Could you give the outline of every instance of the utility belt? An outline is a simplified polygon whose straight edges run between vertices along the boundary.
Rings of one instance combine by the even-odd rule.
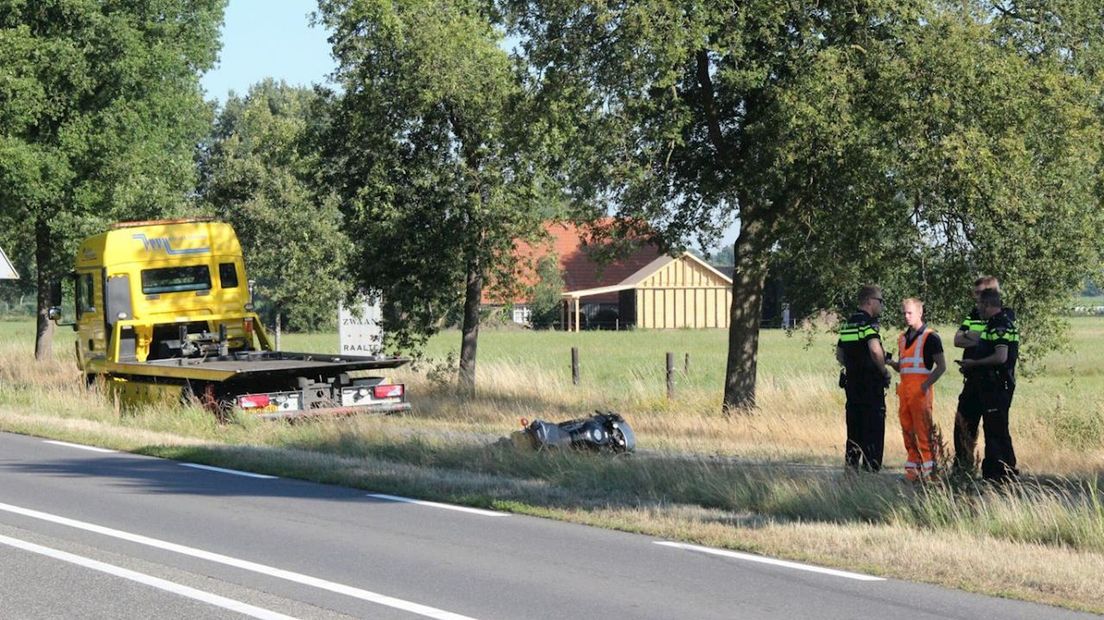
[[[1015,382],[1006,368],[979,368],[971,370],[965,374],[965,383],[964,387],[975,387],[979,389],[991,389],[995,388],[1002,389],[1011,389],[1015,386]]]
[[[854,378],[849,377],[848,371],[844,368],[840,370],[838,384],[841,389],[847,390],[849,383],[856,388],[862,385],[869,386],[879,386],[884,390],[890,386],[890,379],[888,375],[880,375],[875,372],[852,371]]]

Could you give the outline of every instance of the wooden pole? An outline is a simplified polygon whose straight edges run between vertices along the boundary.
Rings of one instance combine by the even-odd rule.
[[[669,400],[673,400],[675,395],[674,372],[674,352],[666,352],[666,376],[667,398]]]
[[[579,353],[577,347],[571,347],[571,361],[572,379],[573,385],[578,386],[580,382],[579,361]]]

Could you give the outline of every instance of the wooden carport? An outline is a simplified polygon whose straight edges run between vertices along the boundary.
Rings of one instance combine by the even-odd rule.
[[[618,297],[620,324],[625,327],[661,329],[686,328],[728,328],[732,296],[731,279],[689,252],[676,257],[660,256],[616,285],[563,292],[564,307],[563,324],[565,331],[580,331],[582,323],[582,307],[584,299],[606,297],[616,293]]]

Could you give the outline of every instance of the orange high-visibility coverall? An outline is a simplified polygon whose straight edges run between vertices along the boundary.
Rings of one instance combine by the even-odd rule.
[[[898,341],[900,382],[897,388],[899,400],[899,415],[907,456],[905,467],[906,478],[910,480],[930,477],[934,471],[935,461],[934,431],[932,418],[934,389],[929,388],[926,394],[920,385],[929,377],[931,370],[925,367],[923,356],[924,345],[932,330],[925,327],[923,332],[913,340],[911,346],[907,346],[906,334],[902,334]]]

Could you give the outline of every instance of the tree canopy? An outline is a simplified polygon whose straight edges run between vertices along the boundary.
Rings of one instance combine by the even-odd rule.
[[[348,231],[355,244],[352,268],[361,287],[383,294],[385,331],[392,342],[409,347],[437,329],[448,308],[463,303],[460,372],[462,385],[474,387],[480,303],[487,282],[510,283],[516,262],[511,251],[516,240],[537,235],[541,218],[536,197],[539,177],[526,157],[526,95],[521,86],[520,72],[500,45],[503,34],[492,25],[488,2],[412,0],[323,0],[320,4],[320,20],[333,31],[331,41],[338,66],[334,77],[342,91],[330,94],[330,116],[322,142],[327,165],[325,181],[339,193]]]
[[[1054,333],[1045,310],[1064,298],[1100,253],[1098,86],[1083,55],[1069,52],[1076,35],[1063,35],[1064,19],[1034,19],[1047,12],[1043,3],[1013,3],[859,0],[810,5],[777,0],[742,2],[567,2],[556,0],[505,0],[501,3],[532,70],[528,75],[563,145],[565,178],[577,203],[610,204],[631,220],[651,221],[669,246],[678,247],[695,235],[708,237],[738,218],[725,408],[753,407],[762,291],[769,261],[785,264],[802,307],[839,309],[863,282],[883,282],[889,296],[923,294],[942,317],[964,310],[974,273],[989,272],[1001,276],[1036,342]],[[1064,4],[1085,9],[1089,3],[1070,0]]]
[[[50,353],[50,323],[45,319],[50,278],[71,259],[74,241],[114,219],[155,216],[182,207],[195,184],[194,146],[209,124],[210,113],[200,94],[199,73],[214,64],[218,47],[218,30],[225,0],[81,0],[7,0],[0,3],[0,205],[0,215],[18,245],[12,253],[35,255],[38,296],[37,357]]]
[[[269,322],[284,321],[294,330],[319,330],[334,326],[338,304],[348,291],[348,279],[345,275],[349,238],[344,234],[335,196],[311,183],[318,164],[318,155],[304,145],[307,127],[319,98],[311,89],[293,87],[268,79],[252,86],[244,97],[230,96],[216,119],[213,135],[201,156],[200,198],[204,206],[236,229],[251,278],[257,280],[258,308]]]

